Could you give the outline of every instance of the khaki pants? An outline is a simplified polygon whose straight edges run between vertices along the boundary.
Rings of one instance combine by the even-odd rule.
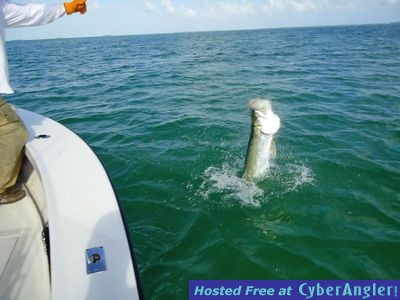
[[[24,146],[28,139],[28,133],[24,125],[16,113],[6,101],[0,98],[0,193],[4,192],[6,189],[15,185],[21,166]]]

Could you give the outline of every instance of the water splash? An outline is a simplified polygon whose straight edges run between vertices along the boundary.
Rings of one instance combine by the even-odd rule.
[[[268,203],[270,199],[276,198],[291,192],[299,192],[302,186],[314,184],[315,180],[313,170],[302,162],[297,162],[285,163],[281,162],[274,162],[265,178],[257,182],[248,182],[238,176],[242,170],[237,166],[225,164],[220,168],[213,166],[207,168],[203,173],[201,177],[201,183],[196,193],[201,198],[205,200],[222,201],[229,204],[233,204],[238,202],[242,205],[246,206],[259,207],[264,204]]]
[[[214,195],[220,195],[223,200],[238,200],[242,205],[260,207],[260,201],[256,199],[264,195],[264,191],[252,182],[247,182],[238,176],[238,170],[226,164],[221,168],[211,166],[205,170],[202,176],[203,180],[199,188],[199,194],[202,198],[207,199]]]
[[[261,183],[265,187],[269,186],[270,193],[278,197],[282,196],[288,193],[295,192],[300,192],[302,188],[309,185],[314,185],[315,181],[316,183],[315,175],[310,166],[308,166],[306,162],[294,159],[290,156],[290,160],[287,156],[286,159],[282,159],[272,164],[270,171],[267,176]]]
[[[315,181],[314,174],[310,168],[305,165],[302,165],[290,164],[286,167],[288,167],[288,172],[291,176],[291,178],[288,182],[288,185],[287,192],[294,191],[295,191],[300,187],[307,184],[314,184]]]

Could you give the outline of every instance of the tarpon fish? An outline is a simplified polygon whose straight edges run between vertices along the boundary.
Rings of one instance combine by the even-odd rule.
[[[263,177],[267,172],[269,168],[271,160],[275,158],[276,154],[276,147],[273,139],[274,135],[280,128],[280,119],[272,110],[271,104],[270,100],[256,98],[250,101],[249,106],[251,110],[252,118],[251,134],[248,145],[243,176],[244,180],[251,181]]]

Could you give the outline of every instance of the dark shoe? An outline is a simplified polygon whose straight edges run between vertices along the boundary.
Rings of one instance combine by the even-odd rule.
[[[11,190],[13,191],[7,190],[0,194],[0,204],[9,204],[14,203],[24,198],[26,194],[27,193],[23,190],[19,189],[20,190]]]

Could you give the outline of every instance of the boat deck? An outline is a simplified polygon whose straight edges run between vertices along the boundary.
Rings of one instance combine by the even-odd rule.
[[[43,230],[43,223],[38,211],[38,207],[32,199],[28,191],[24,187],[27,192],[27,196],[22,200],[12,204],[4,205],[0,205],[0,299],[11,299],[16,300],[23,299],[42,300],[50,299],[50,284],[48,258],[42,236]]]

